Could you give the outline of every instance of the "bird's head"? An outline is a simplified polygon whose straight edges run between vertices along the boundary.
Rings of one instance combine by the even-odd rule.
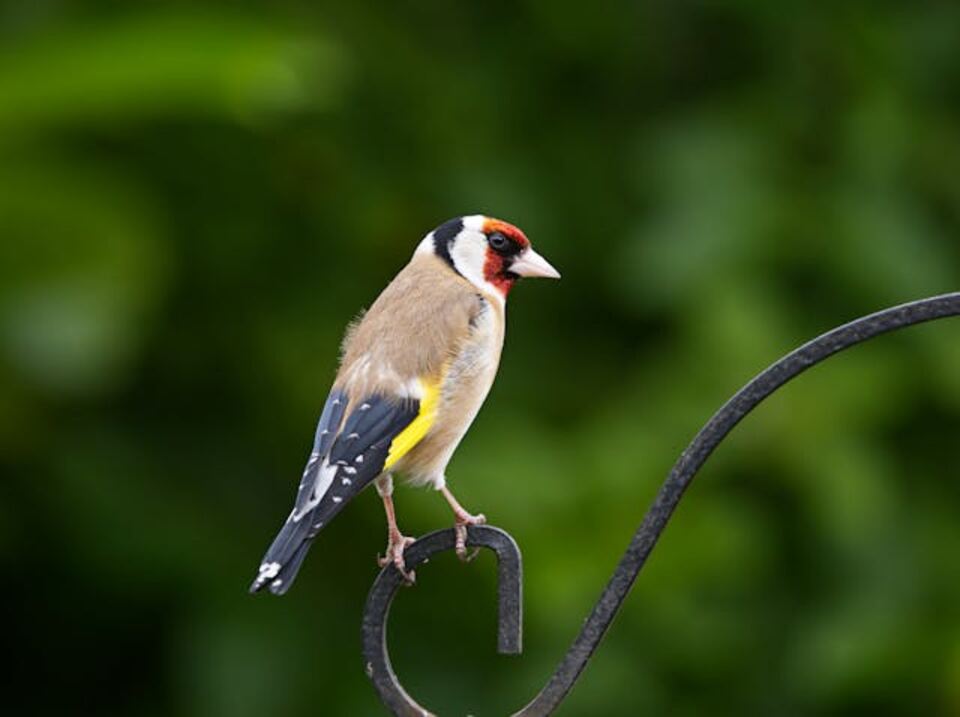
[[[522,277],[560,278],[560,273],[532,248],[530,242],[521,230],[509,223],[481,215],[470,215],[449,220],[427,235],[418,248],[417,253],[432,253],[444,260],[450,267],[479,288],[505,298],[517,280]]]

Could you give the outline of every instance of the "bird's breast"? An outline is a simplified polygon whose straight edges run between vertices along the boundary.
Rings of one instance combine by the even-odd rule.
[[[493,384],[499,364],[504,338],[504,316],[501,307],[482,299],[482,308],[471,323],[471,329],[456,353],[450,360],[443,377],[440,401],[435,422],[428,435],[411,454],[407,469],[414,482],[430,482],[442,477],[452,454],[477,415]]]
[[[449,413],[449,419],[454,423],[459,415],[469,415],[468,426],[484,401],[493,383],[499,364],[504,338],[504,323],[500,309],[483,300],[481,310],[472,322],[470,332],[457,353],[452,359],[444,377],[442,410]]]

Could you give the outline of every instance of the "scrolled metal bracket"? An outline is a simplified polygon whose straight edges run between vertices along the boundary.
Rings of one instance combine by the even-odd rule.
[[[597,602],[565,656],[540,693],[513,717],[540,717],[551,714],[566,697],[600,643],[687,488],[713,451],[739,422],[762,401],[800,373],[843,350],[883,334],[928,321],[960,315],[960,291],[896,306],[861,318],[838,327],[797,348],[768,367],[737,392],[709,419],[676,461]],[[408,695],[393,673],[386,644],[386,624],[390,605],[404,579],[392,565],[381,571],[370,591],[363,620],[363,651],[368,674],[385,705],[396,715],[423,717],[431,714]],[[499,558],[500,652],[520,653],[521,576],[520,555],[515,542],[506,532],[492,526],[470,527],[467,545],[495,549]],[[433,554],[454,548],[454,530],[429,533],[406,550],[407,569],[411,569]]]
[[[386,641],[386,626],[390,605],[405,580],[392,564],[384,568],[376,579],[369,593],[363,618],[362,637],[366,672],[385,705],[397,715],[422,717],[432,714],[416,703],[401,686],[392,668]],[[520,550],[512,537],[501,529],[486,525],[468,527],[467,546],[491,549],[496,553],[498,565],[498,653],[519,655],[522,650],[522,560]],[[419,539],[404,551],[406,571],[413,570],[432,556],[455,548],[456,534],[453,529],[431,532]]]

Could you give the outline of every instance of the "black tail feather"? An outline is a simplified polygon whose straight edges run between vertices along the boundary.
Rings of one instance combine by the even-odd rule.
[[[251,593],[259,592],[265,586],[270,585],[271,591],[278,595],[277,590],[281,588],[285,592],[303,559],[311,542],[311,530],[314,509],[295,522],[291,518],[285,523],[264,556],[257,575],[250,588]],[[289,569],[296,557],[297,563],[292,576]]]
[[[284,564],[276,578],[271,581],[269,587],[270,592],[275,595],[282,595],[286,593],[294,581],[306,555],[313,543],[313,539],[308,539],[301,543],[288,562]]]
[[[372,396],[362,403],[345,419],[343,428],[333,438],[333,430],[340,424],[346,399],[342,392],[332,392],[319,424],[313,452],[302,477],[294,509],[269,548],[260,564],[257,576],[250,587],[250,592],[258,592],[268,586],[271,593],[282,595],[289,589],[314,539],[342,508],[379,475],[385,464],[392,440],[418,415],[419,401],[409,399],[391,400],[381,396]]]
[[[258,573],[250,588],[251,593],[258,592],[268,585],[272,594],[281,595],[288,590],[298,572],[302,562],[314,539],[319,533],[341,510],[345,501],[335,500],[330,496],[325,496],[315,508],[303,514],[298,521],[293,521],[293,513],[286,521],[261,561]]]

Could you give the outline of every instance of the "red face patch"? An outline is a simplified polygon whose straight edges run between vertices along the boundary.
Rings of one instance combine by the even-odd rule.
[[[492,249],[488,248],[484,268],[484,277],[486,281],[498,289],[505,299],[518,278],[507,270],[505,257]],[[487,236],[497,231],[512,240],[522,249],[530,246],[530,242],[520,229],[509,223],[497,219],[487,218],[483,225],[483,231]]]
[[[497,219],[487,218],[484,223],[483,228],[483,232],[488,235],[493,232],[500,232],[517,242],[523,248],[530,246],[530,242],[522,231],[514,225]]]
[[[493,251],[488,249],[484,269],[484,277],[487,282],[494,286],[506,297],[513,286],[516,280],[513,275],[508,274],[504,269],[504,258],[500,255]]]

